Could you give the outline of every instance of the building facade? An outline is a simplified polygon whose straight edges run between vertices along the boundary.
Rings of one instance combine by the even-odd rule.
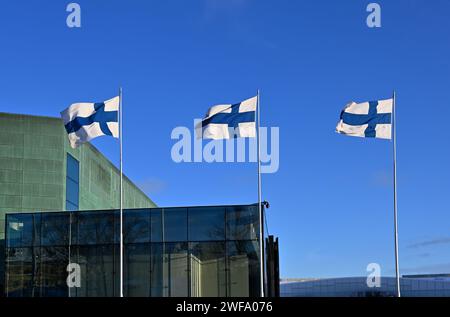
[[[117,208],[119,204],[120,175],[118,169],[91,144],[87,143],[76,149],[71,148],[61,119],[46,117],[0,113],[0,297],[3,289],[5,217],[7,213],[30,212],[108,209]],[[124,176],[124,207],[129,208],[146,208],[157,206],[140,189]]]
[[[257,204],[252,205],[132,209],[124,211],[124,296],[155,297],[177,296],[184,297],[250,296],[257,297],[260,293],[259,221]],[[10,297],[22,297],[53,296],[72,297],[119,296],[120,275],[119,264],[120,255],[119,250],[119,212],[115,210],[95,211],[8,214],[6,220],[6,295]],[[80,267],[70,286],[67,282],[69,263]]]

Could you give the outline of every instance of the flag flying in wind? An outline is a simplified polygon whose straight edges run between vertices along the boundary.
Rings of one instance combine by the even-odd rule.
[[[212,139],[227,139],[241,137],[256,137],[256,126],[255,122],[257,102],[257,96],[256,96],[236,104],[217,105],[210,108],[206,116],[196,127],[197,138]]]
[[[389,99],[360,103],[351,102],[342,110],[340,118],[336,128],[336,132],[347,135],[352,136],[376,138],[391,139],[393,99]]]
[[[84,143],[99,136],[108,135],[117,138],[119,137],[118,117],[119,107],[119,96],[118,96],[104,102],[96,103],[75,103],[60,113],[62,118],[68,135],[70,144],[73,149]]]

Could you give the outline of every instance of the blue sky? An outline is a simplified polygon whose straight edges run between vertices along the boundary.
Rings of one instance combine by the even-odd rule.
[[[124,166],[126,174],[139,185],[161,206],[253,203],[257,200],[255,164],[209,163],[174,163],[171,159],[171,130],[177,126],[192,127],[192,120],[203,116],[208,107],[218,103],[234,103],[254,95],[261,88],[262,125],[280,127],[280,168],[277,173],[263,175],[263,198],[272,203],[267,215],[269,232],[280,237],[281,277],[323,277],[365,275],[367,263],[379,262],[383,275],[394,275],[392,176],[392,145],[389,141],[346,137],[333,133],[340,111],[347,102],[387,98],[397,90],[399,236],[401,273],[450,273],[450,194],[450,160],[448,118],[450,114],[449,84],[450,80],[450,2],[443,0],[378,1],[382,9],[382,28],[373,29],[366,27],[367,1],[208,0],[120,1],[80,0],[82,28],[70,30],[66,25],[66,6],[70,1],[31,1],[7,1],[0,6],[0,111],[55,116],[73,102],[106,100],[116,95],[120,85],[124,91]],[[118,142],[110,138],[98,138],[93,143],[113,161],[118,162]]]

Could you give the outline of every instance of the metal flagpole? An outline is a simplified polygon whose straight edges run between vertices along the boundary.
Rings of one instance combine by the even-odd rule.
[[[119,132],[120,154],[120,297],[124,297],[123,290],[123,275],[124,271],[123,266],[124,255],[123,244],[123,162],[122,157],[123,159],[122,146],[122,135],[123,137],[122,130],[122,87],[120,87],[119,92]]]
[[[257,95],[257,150],[258,172],[258,200],[259,222],[259,226],[260,248],[260,277],[261,297],[264,297],[264,269],[263,248],[264,239],[263,234],[263,218],[262,214],[261,189],[261,172],[260,149],[260,92],[258,88]]]
[[[392,121],[393,128],[392,126],[393,136],[392,135],[393,143],[393,171],[394,193],[394,223],[395,257],[396,281],[396,285],[397,297],[401,297],[400,286],[399,266],[398,253],[398,226],[397,203],[397,179],[396,156],[396,118],[395,114],[396,110],[396,95],[394,90],[393,94],[392,115],[393,120]]]

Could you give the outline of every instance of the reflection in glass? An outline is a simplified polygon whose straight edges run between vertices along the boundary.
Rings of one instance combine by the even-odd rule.
[[[163,279],[164,285],[163,296],[168,297],[188,297],[188,288],[187,243],[165,243],[163,251]]]
[[[30,297],[39,296],[39,289],[37,283],[38,281],[37,268],[32,259],[39,254],[34,253],[33,248],[9,248],[7,251],[6,270],[7,268],[6,283],[7,293],[9,297]]]
[[[151,296],[150,291],[150,244],[137,244],[133,245],[128,245],[125,249],[125,264],[124,269],[125,273],[124,284],[125,282],[124,289],[125,296],[130,297],[138,296],[139,297],[147,297]]]
[[[114,239],[114,214],[110,212],[97,211],[93,212],[83,212],[77,213],[75,219],[77,220],[74,228],[72,224],[72,233],[74,233],[74,237],[72,239],[72,244],[86,245],[87,244],[112,244]]]
[[[110,244],[109,246],[83,246],[72,248],[76,259],[75,263],[79,263],[81,270],[81,288],[74,288],[71,292],[71,296],[84,297],[109,297],[114,296],[114,259],[113,248]]]
[[[257,209],[255,205],[245,206],[201,207],[155,209],[137,209],[124,212],[124,287],[125,296],[259,296],[259,252],[257,236]],[[81,211],[76,213],[8,214],[6,222],[6,296],[64,296],[77,297],[120,296],[119,212],[115,211]],[[81,288],[67,288],[66,280],[68,275],[67,268],[68,263],[79,263],[81,271]]]
[[[152,297],[161,297],[165,295],[164,288],[164,275],[163,273],[164,269],[163,258],[164,260],[163,251],[163,243],[152,243],[151,246],[150,272],[150,292]]]
[[[151,242],[161,242],[163,241],[162,234],[163,230],[162,229],[162,210],[160,209],[152,209],[150,212],[150,217],[151,227],[150,231],[151,237]]]
[[[197,242],[193,243],[190,243],[190,264],[191,292],[190,296],[195,297],[215,297],[226,296],[225,243],[221,242]]]
[[[257,241],[234,241],[232,242],[227,242],[227,262],[229,275],[228,276],[228,296],[235,297],[241,297],[246,296],[255,297],[259,296],[260,287],[259,262],[259,247]]]
[[[141,212],[141,210],[135,210],[131,211],[127,211],[124,217],[124,243],[146,243],[150,242],[150,220],[149,213],[145,212]],[[120,232],[120,225],[119,230]]]
[[[7,235],[7,247],[14,247],[18,246],[22,247],[36,245],[40,244],[40,214],[15,214],[13,215],[7,215],[6,229]]]
[[[75,211],[79,209],[79,163],[74,157],[67,153],[66,177],[66,210],[71,211]]]
[[[247,240],[258,239],[259,235],[259,224],[258,209],[256,205],[251,206],[233,206],[227,207],[226,222],[227,236],[227,240]]]
[[[67,275],[66,268],[68,264],[68,250],[64,247],[42,247],[40,254],[41,259],[38,273],[42,297],[68,297],[68,288],[66,282]]]
[[[41,221],[41,245],[64,246],[68,244],[69,234],[70,230],[69,225],[70,218],[64,213],[43,213]]]
[[[197,207],[195,208],[189,208],[189,226],[188,230],[189,234],[189,241],[206,241],[225,240],[225,207]]]
[[[170,242],[183,241],[187,241],[187,208],[172,208],[168,209],[164,209],[162,215],[163,219],[162,221],[164,225],[163,237],[163,241]]]

